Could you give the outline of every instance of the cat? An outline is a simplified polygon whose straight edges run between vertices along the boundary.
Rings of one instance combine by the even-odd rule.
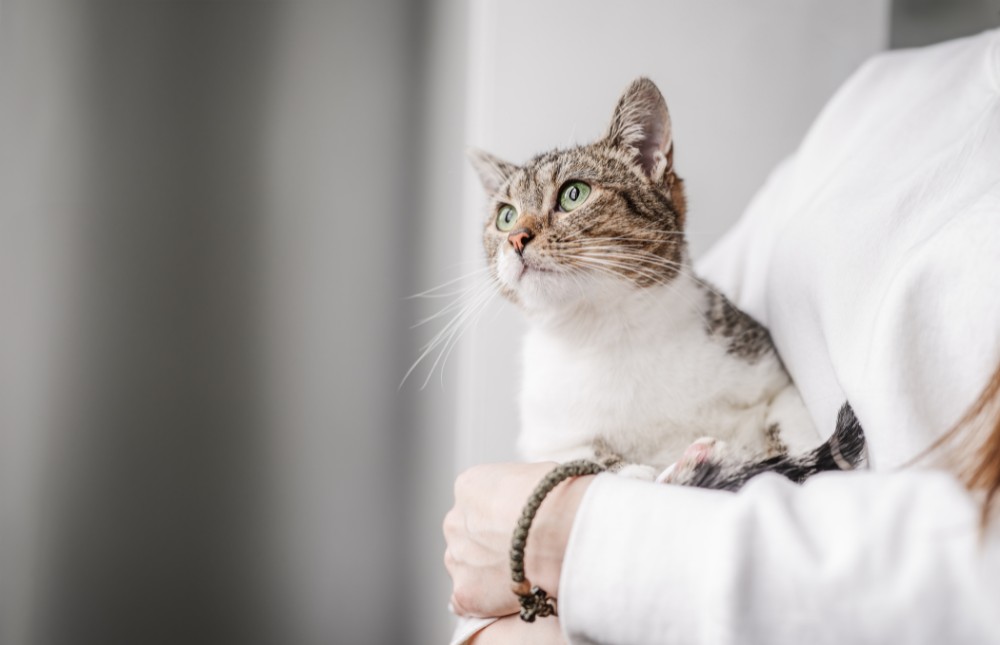
[[[519,166],[477,149],[469,154],[490,202],[482,239],[491,273],[503,295],[522,309],[531,324],[525,343],[519,450],[529,460],[594,459],[627,476],[734,491],[758,472],[775,471],[798,482],[820,470],[856,468],[864,462],[864,434],[848,404],[842,408],[832,438],[823,443],[799,393],[782,364],[767,329],[694,273],[684,234],[687,211],[683,180],[675,173],[671,123],[665,99],[652,81],[639,77],[621,95],[606,135],[592,144],[546,152]]]

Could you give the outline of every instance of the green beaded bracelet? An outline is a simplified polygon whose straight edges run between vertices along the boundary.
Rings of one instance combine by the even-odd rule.
[[[536,617],[557,616],[555,599],[549,598],[547,592],[536,586],[531,585],[524,575],[524,552],[529,530],[540,505],[546,496],[563,480],[573,477],[597,474],[605,470],[604,466],[588,460],[579,460],[559,465],[547,474],[536,487],[528,500],[514,529],[510,553],[510,561],[514,593],[518,596],[521,607],[520,618],[527,622],[534,622]]]

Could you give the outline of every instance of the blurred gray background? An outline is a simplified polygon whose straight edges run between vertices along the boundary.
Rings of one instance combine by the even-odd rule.
[[[0,644],[206,643],[371,644],[445,642],[450,627],[440,525],[456,469],[481,461],[513,458],[519,319],[510,307],[496,305],[459,341],[443,375],[423,362],[400,389],[401,377],[445,319],[411,331],[412,324],[444,303],[406,297],[479,267],[480,194],[462,156],[465,144],[479,145],[518,162],[545,148],[598,137],[621,89],[637,74],[650,74],[667,96],[675,124],[678,169],[689,182],[693,249],[701,253],[734,220],[775,163],[792,151],[822,104],[861,61],[880,49],[926,44],[1000,25],[1000,3],[994,0],[713,0],[709,1],[335,0],[0,0]]]

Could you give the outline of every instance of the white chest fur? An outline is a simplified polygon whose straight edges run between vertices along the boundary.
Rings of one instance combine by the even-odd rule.
[[[802,402],[773,351],[750,361],[729,352],[725,343],[707,334],[700,304],[705,294],[692,279],[681,276],[666,286],[604,294],[605,298],[547,316],[535,316],[524,346],[524,379],[522,395],[522,431],[518,446],[526,458],[563,460],[592,456],[593,442],[599,438],[628,460],[661,468],[673,463],[693,440],[707,435],[727,442],[733,450],[759,455],[766,450],[765,430],[772,422],[781,424],[783,439],[794,450],[815,444],[817,437]]]

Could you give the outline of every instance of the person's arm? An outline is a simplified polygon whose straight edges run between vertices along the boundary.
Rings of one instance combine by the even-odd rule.
[[[759,477],[738,494],[646,483],[608,475],[576,480],[543,504],[538,517],[543,529],[528,540],[526,569],[529,578],[558,597],[560,621],[569,643],[612,642],[621,645],[655,643],[881,643],[1000,643],[1000,528],[980,529],[980,502],[948,474],[929,471],[820,475],[800,487],[772,474]],[[517,610],[507,571],[508,534],[527,495],[551,465],[508,464],[474,468],[456,484],[456,505],[446,523],[450,567],[460,614],[503,615]]]
[[[1000,529],[980,533],[980,503],[948,474],[927,471],[886,474],[861,473],[821,475],[799,487],[775,475],[759,477],[738,494],[654,485],[608,476],[597,477],[579,509],[563,564],[559,598],[560,618],[570,643],[613,642],[619,645],[681,643],[761,643],[771,645],[811,643],[1000,643]]]
[[[556,464],[552,462],[531,464],[501,464],[478,466],[467,471],[458,477],[455,484],[455,506],[445,517],[443,530],[447,543],[444,561],[455,586],[449,607],[461,617],[451,640],[452,645],[487,645],[491,643],[530,643],[534,645],[560,645],[565,642],[557,618],[547,618],[531,624],[523,622],[516,614],[519,608],[510,577],[509,550],[514,526],[529,495],[537,484]],[[556,596],[565,551],[576,510],[593,477],[583,477],[561,483],[549,494],[536,516],[526,549],[525,568],[530,579]]]
[[[443,529],[447,544],[444,561],[453,582],[453,592],[450,602],[452,610],[460,616],[481,617],[502,617],[520,611],[517,597],[513,594],[509,553],[513,531],[523,508],[538,482],[557,465],[553,461],[529,464],[489,464],[471,468],[457,478],[455,484],[455,504],[445,517]],[[557,597],[563,559],[576,511],[593,477],[581,477],[563,482],[550,492],[540,507],[531,528],[525,550],[525,573],[530,581],[546,590],[550,596]]]

